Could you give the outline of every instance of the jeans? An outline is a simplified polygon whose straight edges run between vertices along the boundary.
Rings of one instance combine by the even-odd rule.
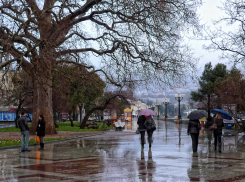
[[[214,136],[214,144],[216,149],[217,143],[217,139],[220,146],[221,145],[221,141],[222,133],[215,133]]]
[[[192,142],[192,146],[193,152],[196,152],[197,151],[198,143],[199,133],[191,133],[190,136],[191,134]]]
[[[29,131],[27,130],[25,131],[21,131],[21,150],[23,151],[24,150],[28,150],[29,144]]]
[[[148,141],[150,145],[153,141],[152,139],[153,131],[147,131],[148,137]]]

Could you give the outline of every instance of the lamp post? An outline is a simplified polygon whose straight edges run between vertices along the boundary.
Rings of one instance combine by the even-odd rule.
[[[167,106],[169,103],[169,98],[168,100],[165,96],[165,100],[163,102],[165,105],[165,118],[167,118]]]
[[[181,117],[180,110],[180,102],[183,98],[183,94],[179,94],[181,93],[179,91],[177,95],[175,95],[175,99],[179,102],[179,112],[178,119],[180,122]]]
[[[155,106],[157,106],[158,111],[157,109],[158,113],[158,120],[159,118],[159,106],[161,105],[158,101],[158,99],[155,104]]]

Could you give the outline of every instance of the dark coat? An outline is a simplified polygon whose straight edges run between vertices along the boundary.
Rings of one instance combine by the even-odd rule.
[[[201,125],[199,120],[189,120],[187,132],[189,134],[199,133],[200,129],[201,129]]]
[[[222,129],[224,126],[224,124],[223,119],[213,118],[213,122],[214,120],[217,125],[217,129],[213,131],[214,133],[214,135],[221,134],[222,134]]]
[[[29,132],[29,129],[26,116],[21,116],[17,121],[18,127],[19,127],[21,131],[25,131],[28,130]]]
[[[139,116],[137,123],[139,126],[138,130],[139,128],[139,131],[145,131],[145,125],[144,125],[146,118],[144,115],[140,115],[142,116]]]
[[[45,136],[45,122],[46,121],[38,120],[37,129],[36,127],[37,136]],[[40,124],[40,128],[39,126]]]

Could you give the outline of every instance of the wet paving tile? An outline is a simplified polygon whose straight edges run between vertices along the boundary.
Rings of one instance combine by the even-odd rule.
[[[135,134],[136,122],[131,123],[133,130],[115,131],[107,132],[106,134],[50,144],[45,145],[45,151],[39,152],[35,146],[31,147],[32,151],[28,153],[20,153],[19,148],[0,150],[0,181],[68,181],[82,182],[86,181],[90,182],[131,181],[175,181],[203,181],[207,182],[238,181],[245,181],[245,177],[244,173],[245,169],[245,138],[243,134],[239,134],[233,131],[225,131],[223,138],[221,154],[214,151],[212,134],[207,130],[202,130],[200,134],[199,141],[198,152],[193,154],[191,146],[191,138],[186,134],[187,124],[178,124],[171,122],[158,121],[158,127],[153,136],[154,140],[151,150],[146,142],[145,148],[141,149],[139,139],[139,135]]]

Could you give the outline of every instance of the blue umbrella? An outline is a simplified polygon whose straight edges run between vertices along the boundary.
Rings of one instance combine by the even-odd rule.
[[[231,120],[232,118],[232,116],[227,112],[223,110],[219,109],[212,109],[211,112],[212,113],[216,115],[218,113],[220,113],[222,118],[222,119],[226,119]]]

